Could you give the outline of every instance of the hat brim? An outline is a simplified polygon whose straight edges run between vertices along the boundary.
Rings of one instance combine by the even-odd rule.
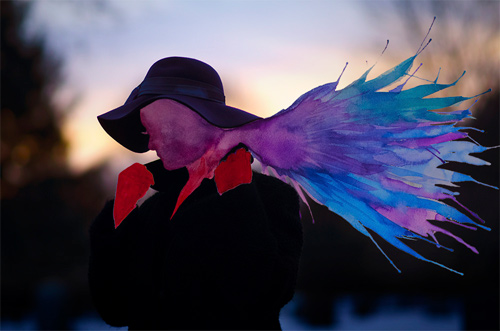
[[[163,95],[144,95],[140,96],[120,107],[98,116],[98,120],[105,131],[114,139],[124,147],[134,152],[143,153],[148,151],[149,136],[145,132],[146,130],[141,122],[140,115],[140,109],[159,99],[171,99],[179,102],[185,105],[197,113],[210,123],[217,127],[226,128],[234,128],[261,118],[237,108],[231,107],[224,104],[199,98],[182,95],[177,95],[165,94]]]

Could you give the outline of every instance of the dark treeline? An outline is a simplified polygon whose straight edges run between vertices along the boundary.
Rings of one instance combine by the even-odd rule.
[[[39,329],[58,329],[67,328],[69,319],[91,308],[87,287],[87,271],[88,248],[87,227],[102,206],[105,199],[101,182],[101,168],[97,168],[80,175],[73,175],[68,168],[66,160],[67,143],[63,139],[60,126],[61,120],[60,115],[68,112],[54,103],[53,95],[65,80],[61,72],[61,59],[47,48],[43,37],[28,39],[23,37],[21,31],[31,4],[27,2],[1,1],[1,259],[1,281],[2,319],[18,319],[30,314],[36,314]]]

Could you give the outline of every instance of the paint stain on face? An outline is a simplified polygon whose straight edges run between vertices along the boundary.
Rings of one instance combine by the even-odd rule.
[[[198,114],[186,106],[176,101],[168,99],[160,99],[142,108],[140,112],[142,123],[146,129],[149,136],[149,150],[155,150],[167,170],[174,170],[191,164],[202,157],[210,147],[216,145],[221,135],[221,130],[211,125]]]

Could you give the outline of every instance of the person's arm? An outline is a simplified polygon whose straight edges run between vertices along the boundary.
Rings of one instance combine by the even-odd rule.
[[[303,241],[303,236],[302,225],[300,217],[300,207],[298,193],[289,185],[284,183],[277,179],[267,176],[260,175],[257,182],[268,217],[270,221],[270,228],[275,238],[277,247],[276,252],[279,261],[276,265],[277,273],[277,283],[275,289],[278,293],[276,297],[278,298],[277,305],[281,307],[293,298],[297,278],[298,270]]]
[[[97,310],[105,322],[113,326],[124,326],[128,325],[128,302],[127,298],[128,290],[128,278],[129,258],[128,235],[134,219],[138,216],[137,208],[129,214],[122,224],[116,229],[114,228],[113,213],[113,209],[114,201],[109,201],[91,225],[89,232],[90,236],[89,284],[93,302]]]

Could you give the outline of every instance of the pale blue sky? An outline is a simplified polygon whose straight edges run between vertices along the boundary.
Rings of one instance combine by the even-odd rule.
[[[336,80],[347,61],[349,65],[339,86],[345,86],[367,69],[368,65],[378,62],[374,75],[412,54],[418,47],[419,41],[410,50],[405,29],[405,18],[387,1],[208,1],[103,0],[92,1],[46,0],[33,2],[32,14],[26,29],[28,36],[43,31],[51,47],[63,57],[66,83],[57,98],[63,103],[78,94],[78,102],[65,119],[64,131],[70,140],[70,162],[75,169],[81,170],[105,158],[112,158],[116,162],[143,161],[156,158],[154,154],[139,157],[121,147],[105,134],[96,120],[96,116],[121,105],[134,87],[140,83],[149,67],[158,59],[170,56],[185,56],[199,59],[212,65],[221,75],[229,104],[266,117],[288,106],[303,93],[319,85]],[[412,14],[429,26],[434,15],[423,10]],[[391,41],[388,51],[380,58],[387,39]]]

